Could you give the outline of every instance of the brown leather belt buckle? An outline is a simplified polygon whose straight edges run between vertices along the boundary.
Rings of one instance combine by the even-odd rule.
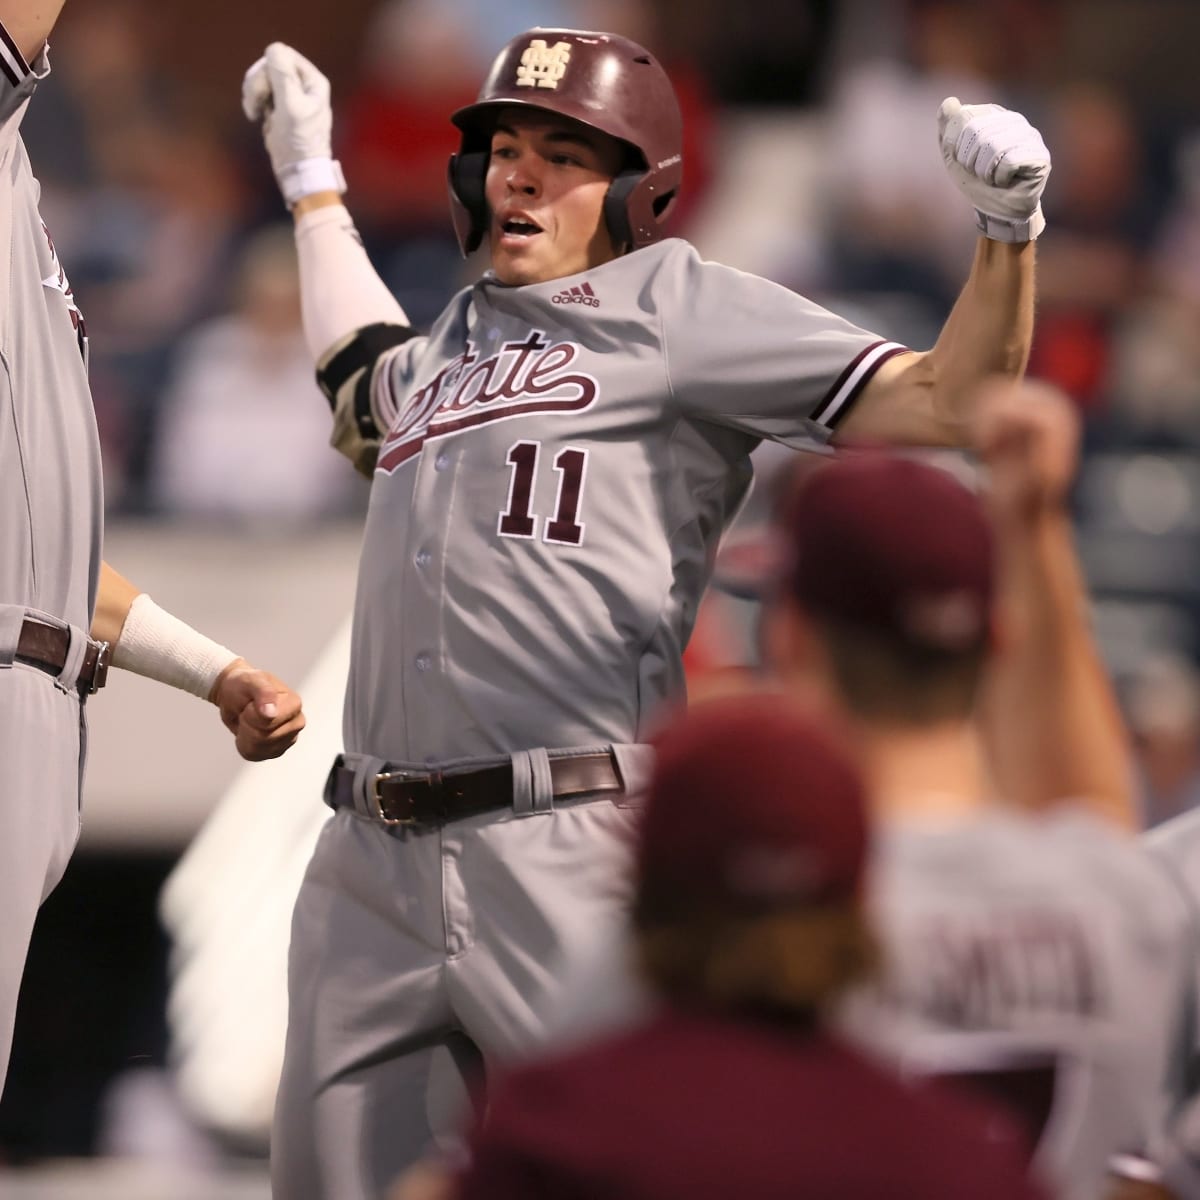
[[[399,769],[381,772],[372,780],[372,799],[377,817],[386,825],[408,827],[424,824],[436,819],[437,801],[441,798],[442,778],[441,772],[426,772]],[[420,798],[430,800],[429,812],[420,812]],[[416,791],[421,785],[428,789],[423,794]],[[387,787],[393,783],[400,783],[401,787]]]
[[[111,651],[110,644],[106,641],[92,643],[96,648],[97,652],[91,677],[83,689],[87,695],[92,695],[99,691],[106,683],[111,657]]]

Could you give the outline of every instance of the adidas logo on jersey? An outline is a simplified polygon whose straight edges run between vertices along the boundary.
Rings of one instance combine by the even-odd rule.
[[[588,283],[584,282],[581,286],[572,287],[559,293],[552,298],[552,303],[559,304],[583,304],[593,307],[599,307],[600,302],[593,290]]]

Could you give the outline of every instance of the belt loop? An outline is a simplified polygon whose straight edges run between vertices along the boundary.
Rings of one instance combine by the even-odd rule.
[[[543,748],[538,748],[512,754],[513,793],[512,804],[514,814],[519,817],[528,816],[553,811],[553,788],[547,751]]]
[[[374,789],[376,777],[386,769],[388,760],[364,755],[345,754],[345,765],[354,771],[354,778],[352,791],[354,808],[359,812],[369,817],[378,818],[379,814],[374,805]]]
[[[62,669],[57,676],[57,681],[65,690],[72,691],[76,690],[79,675],[89,643],[89,638],[82,630],[73,625],[67,627],[69,634],[69,644]]]
[[[10,667],[14,660],[21,631],[27,613],[23,606],[7,604],[0,604],[0,667]]]
[[[612,744],[611,749],[623,785],[626,797],[638,797],[646,790],[653,768],[655,757],[654,748],[648,744],[637,743],[635,744]]]
[[[387,760],[375,757],[363,756],[353,763],[354,773],[353,793],[355,806],[360,812],[373,817],[378,816],[374,803],[375,778],[387,768]]]
[[[543,747],[528,751],[532,780],[532,799],[534,812],[548,812],[554,809],[554,791],[548,753]]]
[[[530,816],[534,811],[534,792],[532,763],[528,750],[511,754],[512,766],[513,788],[512,807],[516,817]]]

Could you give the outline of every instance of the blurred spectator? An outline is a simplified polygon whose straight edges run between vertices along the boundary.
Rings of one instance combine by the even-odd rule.
[[[1125,698],[1125,708],[1134,741],[1143,825],[1148,828],[1200,806],[1200,674],[1193,663],[1179,656],[1157,656],[1146,661],[1130,683]]]
[[[1040,1192],[1025,1175],[1027,1150],[1016,1131],[991,1113],[948,1093],[905,1085],[846,1045],[826,1024],[827,1011],[843,990],[873,973],[877,950],[864,913],[867,823],[861,779],[832,736],[778,696],[742,697],[706,704],[661,735],[637,851],[634,921],[637,967],[661,1001],[661,1010],[638,1028],[565,1057],[517,1070],[496,1089],[470,1164],[453,1194],[461,1200],[594,1197],[598,1200],[705,1200],[735,1196],[860,1200],[870,1197],[1033,1196]]]
[[[1053,179],[1046,192],[1047,232],[1039,244],[1039,311],[1029,371],[1062,387],[1086,409],[1095,409],[1106,400],[1116,324],[1122,309],[1137,299],[1145,283],[1144,259],[1161,213],[1162,196],[1156,195],[1136,117],[1125,98],[1101,84],[1074,84],[1054,95],[1044,131],[1055,152]]]
[[[829,110],[829,145],[834,201],[831,212],[835,250],[829,273],[832,285],[849,291],[903,293],[908,303],[923,302],[937,328],[956,296],[976,242],[975,226],[963,215],[960,196],[947,178],[937,147],[936,117],[943,98],[955,95],[965,103],[1013,103],[1006,72],[1019,70],[1026,33],[1024,21],[1014,21],[1013,4],[984,5],[960,0],[910,0],[898,7],[903,41],[892,54],[875,54],[860,60],[854,53],[856,42],[846,47],[847,65],[832,82]],[[1055,141],[1046,136],[1055,153],[1055,180],[1059,152]]]
[[[340,122],[336,147],[351,188],[359,230],[381,275],[417,327],[427,328],[463,280],[460,257],[449,218],[446,165],[458,148],[459,136],[448,115],[474,100],[478,85],[477,66],[455,12],[437,0],[389,0],[377,9],[364,37],[361,73],[339,110]]]
[[[1200,342],[1195,333],[1200,324],[1200,135],[1193,133],[1179,144],[1174,157],[1174,191],[1146,265],[1148,277],[1145,295],[1125,303],[1113,349],[1111,388],[1120,416],[1133,425],[1138,436],[1166,436],[1195,444],[1200,442]]]
[[[292,523],[349,511],[366,500],[360,479],[328,445],[331,425],[328,407],[317,388],[301,328],[298,272],[291,229],[282,225],[263,230],[246,244],[236,268],[235,310],[197,327],[178,345],[171,382],[165,392],[154,457],[150,495],[155,506],[170,514]]]

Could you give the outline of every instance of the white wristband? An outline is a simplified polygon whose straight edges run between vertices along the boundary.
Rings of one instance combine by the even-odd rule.
[[[976,210],[976,226],[980,233],[987,239],[1010,243],[1023,243],[1034,241],[1045,230],[1046,222],[1040,204],[1029,217],[1022,219],[1002,217]]]
[[[334,191],[343,195],[347,189],[345,178],[340,164],[337,160],[326,157],[302,159],[283,168],[278,173],[277,180],[284,199],[289,208],[304,196],[324,191]]]
[[[220,673],[240,656],[203,635],[156,604],[148,594],[141,593],[133,600],[121,633],[112,652],[112,665],[175,687],[207,700]]]

